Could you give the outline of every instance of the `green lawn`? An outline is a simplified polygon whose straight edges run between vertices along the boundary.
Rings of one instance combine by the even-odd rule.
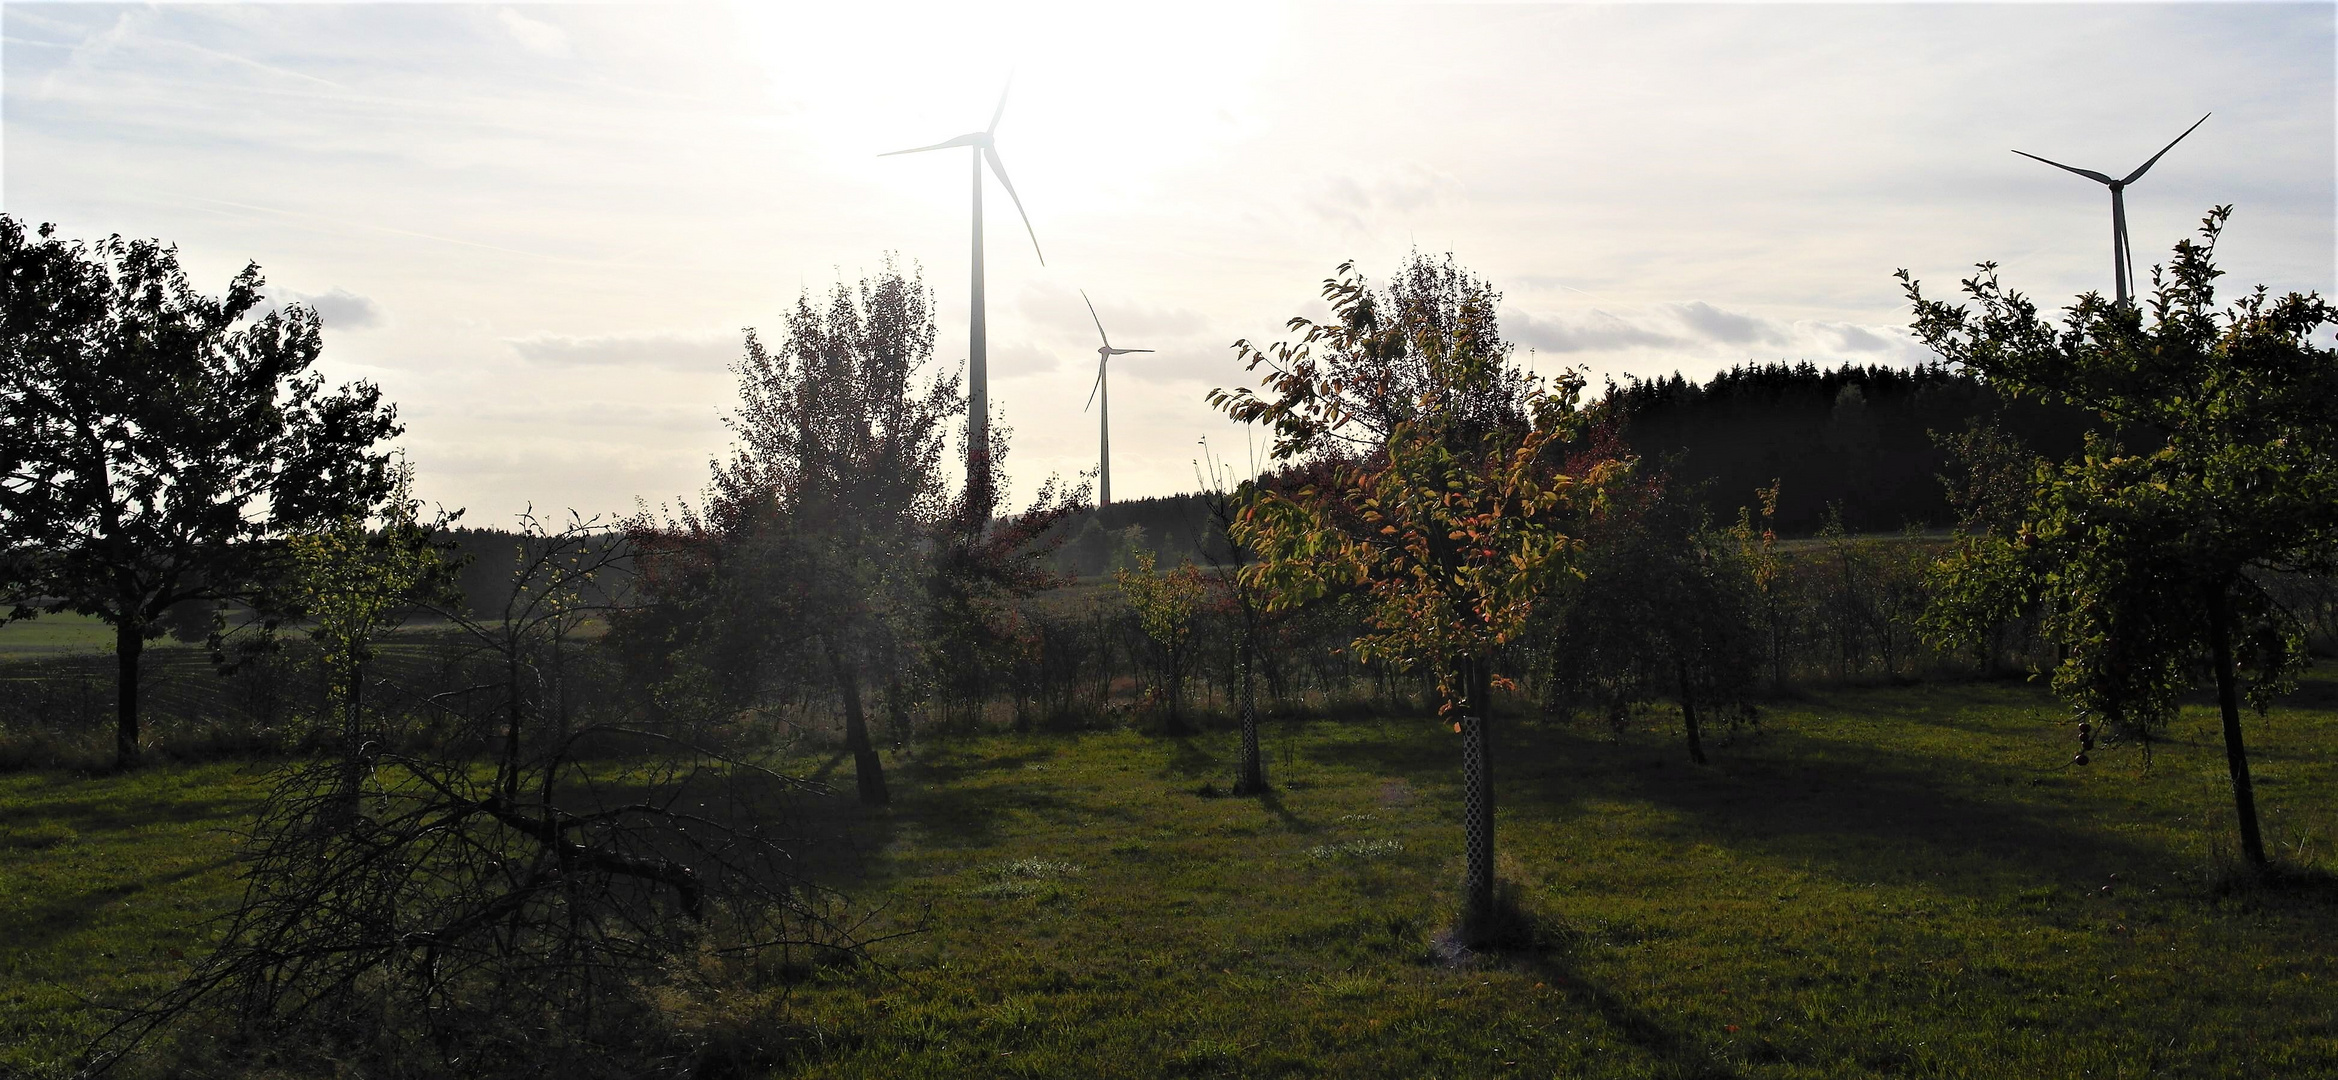
[[[43,1076],[105,1023],[84,999],[122,1004],[157,993],[186,973],[188,955],[204,948],[204,922],[237,897],[232,831],[246,824],[245,815],[265,789],[266,768],[240,764],[169,767],[129,776],[89,779],[54,773],[0,775],[0,974],[0,1077],[21,1069]]]
[[[2274,887],[2221,888],[2232,824],[2212,715],[2191,709],[2147,770],[2134,747],[2098,753],[2091,768],[2064,768],[2073,747],[2051,701],[2023,685],[1962,685],[1834,692],[1770,712],[1760,733],[1717,747],[1712,768],[1690,767],[1665,716],[1616,736],[1604,726],[1505,723],[1497,747],[1502,863],[1544,922],[1540,945],[1516,954],[1456,959],[1436,947],[1459,873],[1458,738],[1426,719],[1312,723],[1270,729],[1270,798],[1211,797],[1231,774],[1229,733],[1173,741],[1126,733],[969,739],[890,758],[896,805],[873,813],[830,802],[810,824],[852,840],[807,851],[806,868],[884,911],[870,929],[924,928],[875,950],[885,968],[829,969],[789,994],[782,1024],[743,994],[675,1003],[673,1013],[813,1076],[1154,1076],[2077,1077],[2338,1075],[2338,806],[2338,682],[2319,679],[2251,731],[2270,844],[2321,875]],[[30,927],[0,943],[0,1063],[32,1067],[97,1022],[77,998],[157,985],[195,944],[194,918],[232,898],[229,827],[259,776],[244,767],[201,767],[120,779],[0,776],[0,925]],[[796,764],[845,783],[849,766],[823,756]]]
[[[114,628],[97,618],[66,612],[0,624],[0,659],[23,659],[74,652],[113,652],[116,644]]]

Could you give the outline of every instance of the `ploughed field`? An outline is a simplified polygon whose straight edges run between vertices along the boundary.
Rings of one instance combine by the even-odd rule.
[[[1771,707],[1759,728],[1716,745],[1710,768],[1687,764],[1670,712],[1647,714],[1619,733],[1602,724],[1506,719],[1496,731],[1500,864],[1538,924],[1531,946],[1473,958],[1440,946],[1460,873],[1458,737],[1426,717],[1268,723],[1268,797],[1225,797],[1236,739],[1225,730],[1177,740],[1124,733],[940,739],[887,758],[895,804],[870,812],[850,804],[850,760],[821,754],[787,763],[846,793],[805,808],[808,833],[849,836],[806,851],[806,869],[876,913],[865,933],[923,929],[873,947],[874,964],[819,967],[784,994],[742,992],[673,1002],[675,1020],[759,1046],[785,1076],[1106,1076],[2075,1077],[2338,1076],[2338,681],[2319,677],[2249,730],[2269,846],[2294,869],[2270,885],[2236,876],[2222,747],[2209,709],[2190,708],[2148,765],[2135,745],[2098,750],[2088,768],[2065,766],[2075,746],[2051,699],[2019,683],[1838,690]],[[94,779],[31,772],[0,777],[0,1068],[42,1075],[104,1021],[96,1006],[164,986],[205,946],[203,919],[236,897],[233,830],[266,784],[265,766],[222,763]]]

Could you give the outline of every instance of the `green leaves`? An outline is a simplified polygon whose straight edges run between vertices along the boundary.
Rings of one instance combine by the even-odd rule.
[[[1994,479],[2004,487],[1930,576],[1936,598],[1924,626],[1940,642],[1982,642],[2002,620],[2031,613],[2064,654],[2052,673],[2055,687],[2079,712],[2151,728],[2165,721],[2196,678],[2212,608],[2227,603],[2245,641],[2242,661],[2258,686],[2280,687],[2300,660],[2295,627],[2259,584],[2267,573],[2338,570],[2338,356],[2310,339],[2338,316],[2319,296],[2291,294],[2275,302],[2261,289],[2222,310],[2215,309],[2213,247],[2231,209],[2221,206],[2204,218],[2201,239],[2181,242],[2167,268],[2155,268],[2149,311],[2088,294],[2069,307],[2059,329],[2047,323],[2024,297],[2003,288],[1989,263],[1963,285],[1974,309],[1927,301],[1903,271],[1918,334],[1945,359],[1968,366],[2010,393],[2077,406],[2105,419],[2077,457],[2018,476],[2003,453]]]
[[[1554,463],[1560,441],[1575,430],[1581,377],[1572,373],[1549,387],[1516,367],[1492,326],[1493,290],[1451,265],[1415,259],[1386,293],[1375,292],[1345,263],[1324,288],[1337,318],[1327,323],[1292,320],[1305,337],[1267,350],[1239,345],[1254,369],[1264,365],[1263,398],[1245,390],[1212,392],[1210,400],[1237,420],[1276,426],[1275,457],[1330,462],[1336,481],[1329,491],[1259,492],[1244,508],[1229,531],[1259,558],[1243,570],[1243,583],[1264,593],[1270,608],[1288,609],[1345,593],[1364,603],[1370,630],[1352,643],[1358,656],[1404,669],[1427,665],[1436,673],[1446,712],[1466,698],[1457,662],[1486,656],[1517,633],[1579,547],[1562,520],[1614,473],[1611,461],[1584,477],[1563,476]]]

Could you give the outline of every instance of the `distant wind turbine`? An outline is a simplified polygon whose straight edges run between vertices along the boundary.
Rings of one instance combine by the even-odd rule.
[[[988,411],[983,236],[983,171],[985,162],[1009,195],[1026,226],[1042,266],[1045,261],[1027,216],[996,151],[993,138],[1004,110],[1011,83],[1002,93],[987,128],[939,143],[880,155],[892,156],[961,147],[972,150],[972,240],[968,377],[969,402],[968,499],[973,510],[987,520],[991,503],[987,431]]]
[[[2138,180],[2166,153],[2207,119],[2210,114],[2205,114],[2202,118],[2142,165],[2123,178],[2115,179],[2100,172],[2077,168],[2017,150],[2011,152],[2094,180],[2108,186],[2112,198],[2114,266],[2117,300],[2121,303],[2127,302],[2133,290],[2134,273],[2123,202],[2123,190]]]
[[[1109,435],[1109,399],[1107,379],[1108,361],[1112,356],[1135,353],[1150,353],[1155,350],[1117,348],[1112,346],[1091,301],[1082,289],[1081,294],[1090,311],[1102,342],[1098,349],[1099,361],[1097,376],[1086,408],[1097,406],[1101,398],[1100,421],[1100,458],[1098,507],[1111,503]]]

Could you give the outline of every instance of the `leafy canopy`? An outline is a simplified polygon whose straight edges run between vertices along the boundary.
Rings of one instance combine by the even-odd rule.
[[[2082,714],[2152,728],[2171,716],[2212,633],[2230,626],[2257,705],[2283,690],[2303,659],[2297,624],[2263,588],[2264,574],[2338,570],[2338,354],[2312,340],[2338,316],[2317,294],[2271,298],[2262,287],[2221,309],[2215,303],[2214,245],[2231,211],[2220,206],[2203,219],[2200,239],[2179,242],[2169,267],[2155,267],[2149,310],[2087,294],[2070,307],[2059,327],[2040,317],[2031,300],[2002,286],[1991,263],[1962,285],[1974,309],[1927,300],[1903,269],[1918,334],[1947,361],[1975,370],[2008,392],[2086,408],[2106,423],[2070,461],[2037,462],[2014,497],[1977,521],[1986,531],[1963,538],[1931,575],[1938,599],[1926,618],[1938,640],[1978,644],[2000,620],[2035,611],[2048,638],[2067,646],[2052,683]]]
[[[1428,664],[1436,674],[1444,714],[1465,706],[1473,693],[1464,667],[1516,636],[1555,578],[1569,572],[1578,543],[1564,528],[1566,517],[1595,498],[1616,467],[1605,463],[1587,477],[1566,476],[1553,465],[1562,443],[1576,429],[1581,377],[1571,373],[1552,387],[1520,370],[1495,330],[1497,292],[1464,272],[1425,273],[1417,255],[1391,291],[1378,293],[1347,263],[1322,288],[1335,313],[1332,321],[1291,320],[1299,339],[1262,349],[1239,345],[1252,370],[1266,368],[1263,397],[1246,390],[1212,392],[1211,401],[1237,420],[1275,426],[1274,459],[1330,465],[1331,489],[1260,490],[1233,522],[1233,538],[1258,553],[1242,577],[1281,610],[1340,593],[1364,605],[1368,630],[1353,642],[1359,657],[1406,669]],[[1446,283],[1435,303],[1407,304],[1406,285],[1424,279]]]
[[[15,218],[0,216],[0,545],[0,595],[13,618],[72,609],[142,633],[174,602],[251,596],[254,583],[278,570],[264,541],[371,506],[393,486],[388,453],[375,447],[402,430],[375,387],[361,382],[331,392],[311,368],[321,352],[320,324],[314,311],[295,304],[264,312],[261,272],[250,265],[233,278],[224,297],[205,296],[188,283],[173,246],[116,236],[92,243],[62,241],[47,225],[31,236]]]

